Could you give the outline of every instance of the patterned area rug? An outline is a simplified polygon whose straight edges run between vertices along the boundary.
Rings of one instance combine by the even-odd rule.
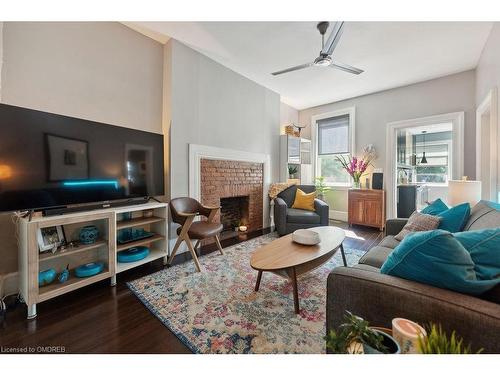
[[[128,286],[152,313],[195,353],[324,353],[326,286],[327,275],[335,267],[342,264],[340,251],[327,264],[297,279],[301,312],[299,316],[294,313],[292,290],[290,282],[276,275],[264,272],[259,292],[254,292],[257,272],[250,267],[250,258],[253,250],[274,240],[277,236],[273,233],[224,249],[225,255],[216,252],[199,258],[205,272],[196,273],[193,262],[187,262],[155,273],[129,283]],[[356,264],[364,252],[345,248],[348,264]]]

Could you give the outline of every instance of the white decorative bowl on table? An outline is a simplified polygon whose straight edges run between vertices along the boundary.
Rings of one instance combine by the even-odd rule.
[[[297,243],[304,245],[310,245],[310,246],[318,244],[322,241],[318,233],[314,231],[305,229],[298,229],[292,233],[292,240]]]

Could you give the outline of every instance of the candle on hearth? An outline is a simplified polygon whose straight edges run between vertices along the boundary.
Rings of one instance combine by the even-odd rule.
[[[248,226],[242,225],[240,226],[239,227],[239,231],[243,232],[247,231],[248,228],[246,227]]]

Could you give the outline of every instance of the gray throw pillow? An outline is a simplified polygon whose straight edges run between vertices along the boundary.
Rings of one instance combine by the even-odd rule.
[[[397,241],[402,241],[409,233],[423,231],[428,231],[433,230],[438,228],[440,221],[440,217],[427,214],[423,214],[419,212],[415,211],[410,217],[408,221],[401,231],[394,237]]]

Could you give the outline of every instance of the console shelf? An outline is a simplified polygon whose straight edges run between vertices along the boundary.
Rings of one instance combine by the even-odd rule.
[[[123,244],[121,244],[117,245],[117,252],[132,248],[133,247],[140,246],[152,243],[156,241],[163,240],[165,240],[165,236],[157,234],[154,235],[140,240],[133,241]]]
[[[19,220],[19,283],[20,293],[28,307],[28,318],[36,318],[36,304],[103,280],[110,279],[111,285],[115,285],[117,273],[130,269],[161,258],[166,262],[168,255],[168,205],[164,203],[148,203],[137,205],[73,213],[57,216],[43,217],[39,216],[33,217],[31,221],[26,218]],[[44,253],[39,253],[38,234],[45,228],[62,226],[66,237],[66,241],[78,241],[81,228],[88,225],[93,225],[97,227],[99,232],[99,240],[92,244],[81,244],[77,247],[69,248],[64,251]],[[141,245],[149,246],[150,252],[147,257],[137,262],[125,263],[117,263],[117,252]],[[118,231],[134,227],[141,227],[145,230],[155,234],[150,237],[124,244],[117,244]],[[58,275],[69,265],[70,275],[67,281],[60,284],[57,279],[47,286],[40,287],[38,283],[39,272],[49,269],[54,269]],[[74,275],[74,268],[92,262],[101,262],[105,263],[105,269],[99,274],[85,278],[79,278]]]
[[[152,216],[153,217],[142,217],[134,219],[118,221],[117,224],[117,230],[135,227],[137,227],[149,224],[159,222],[164,220],[164,218]]]
[[[140,260],[135,262],[125,263],[117,263],[116,270],[117,274],[124,271],[137,267],[144,264],[164,257],[166,255],[161,250],[157,249],[152,249],[148,255],[148,256],[143,259]]]
[[[102,272],[96,275],[89,277],[83,278],[79,278],[73,275],[73,270],[70,271],[71,276],[69,278],[64,284],[61,284],[56,281],[49,285],[39,288],[39,295],[38,302],[42,302],[64,293],[69,292],[105,279],[110,278],[110,272],[106,267]]]
[[[97,240],[94,244],[84,245],[79,245],[78,247],[64,251],[57,252],[54,254],[50,252],[45,254],[39,254],[39,261],[41,262],[53,259],[62,257],[71,256],[78,253],[87,251],[92,250],[98,248],[107,244],[107,240]]]

